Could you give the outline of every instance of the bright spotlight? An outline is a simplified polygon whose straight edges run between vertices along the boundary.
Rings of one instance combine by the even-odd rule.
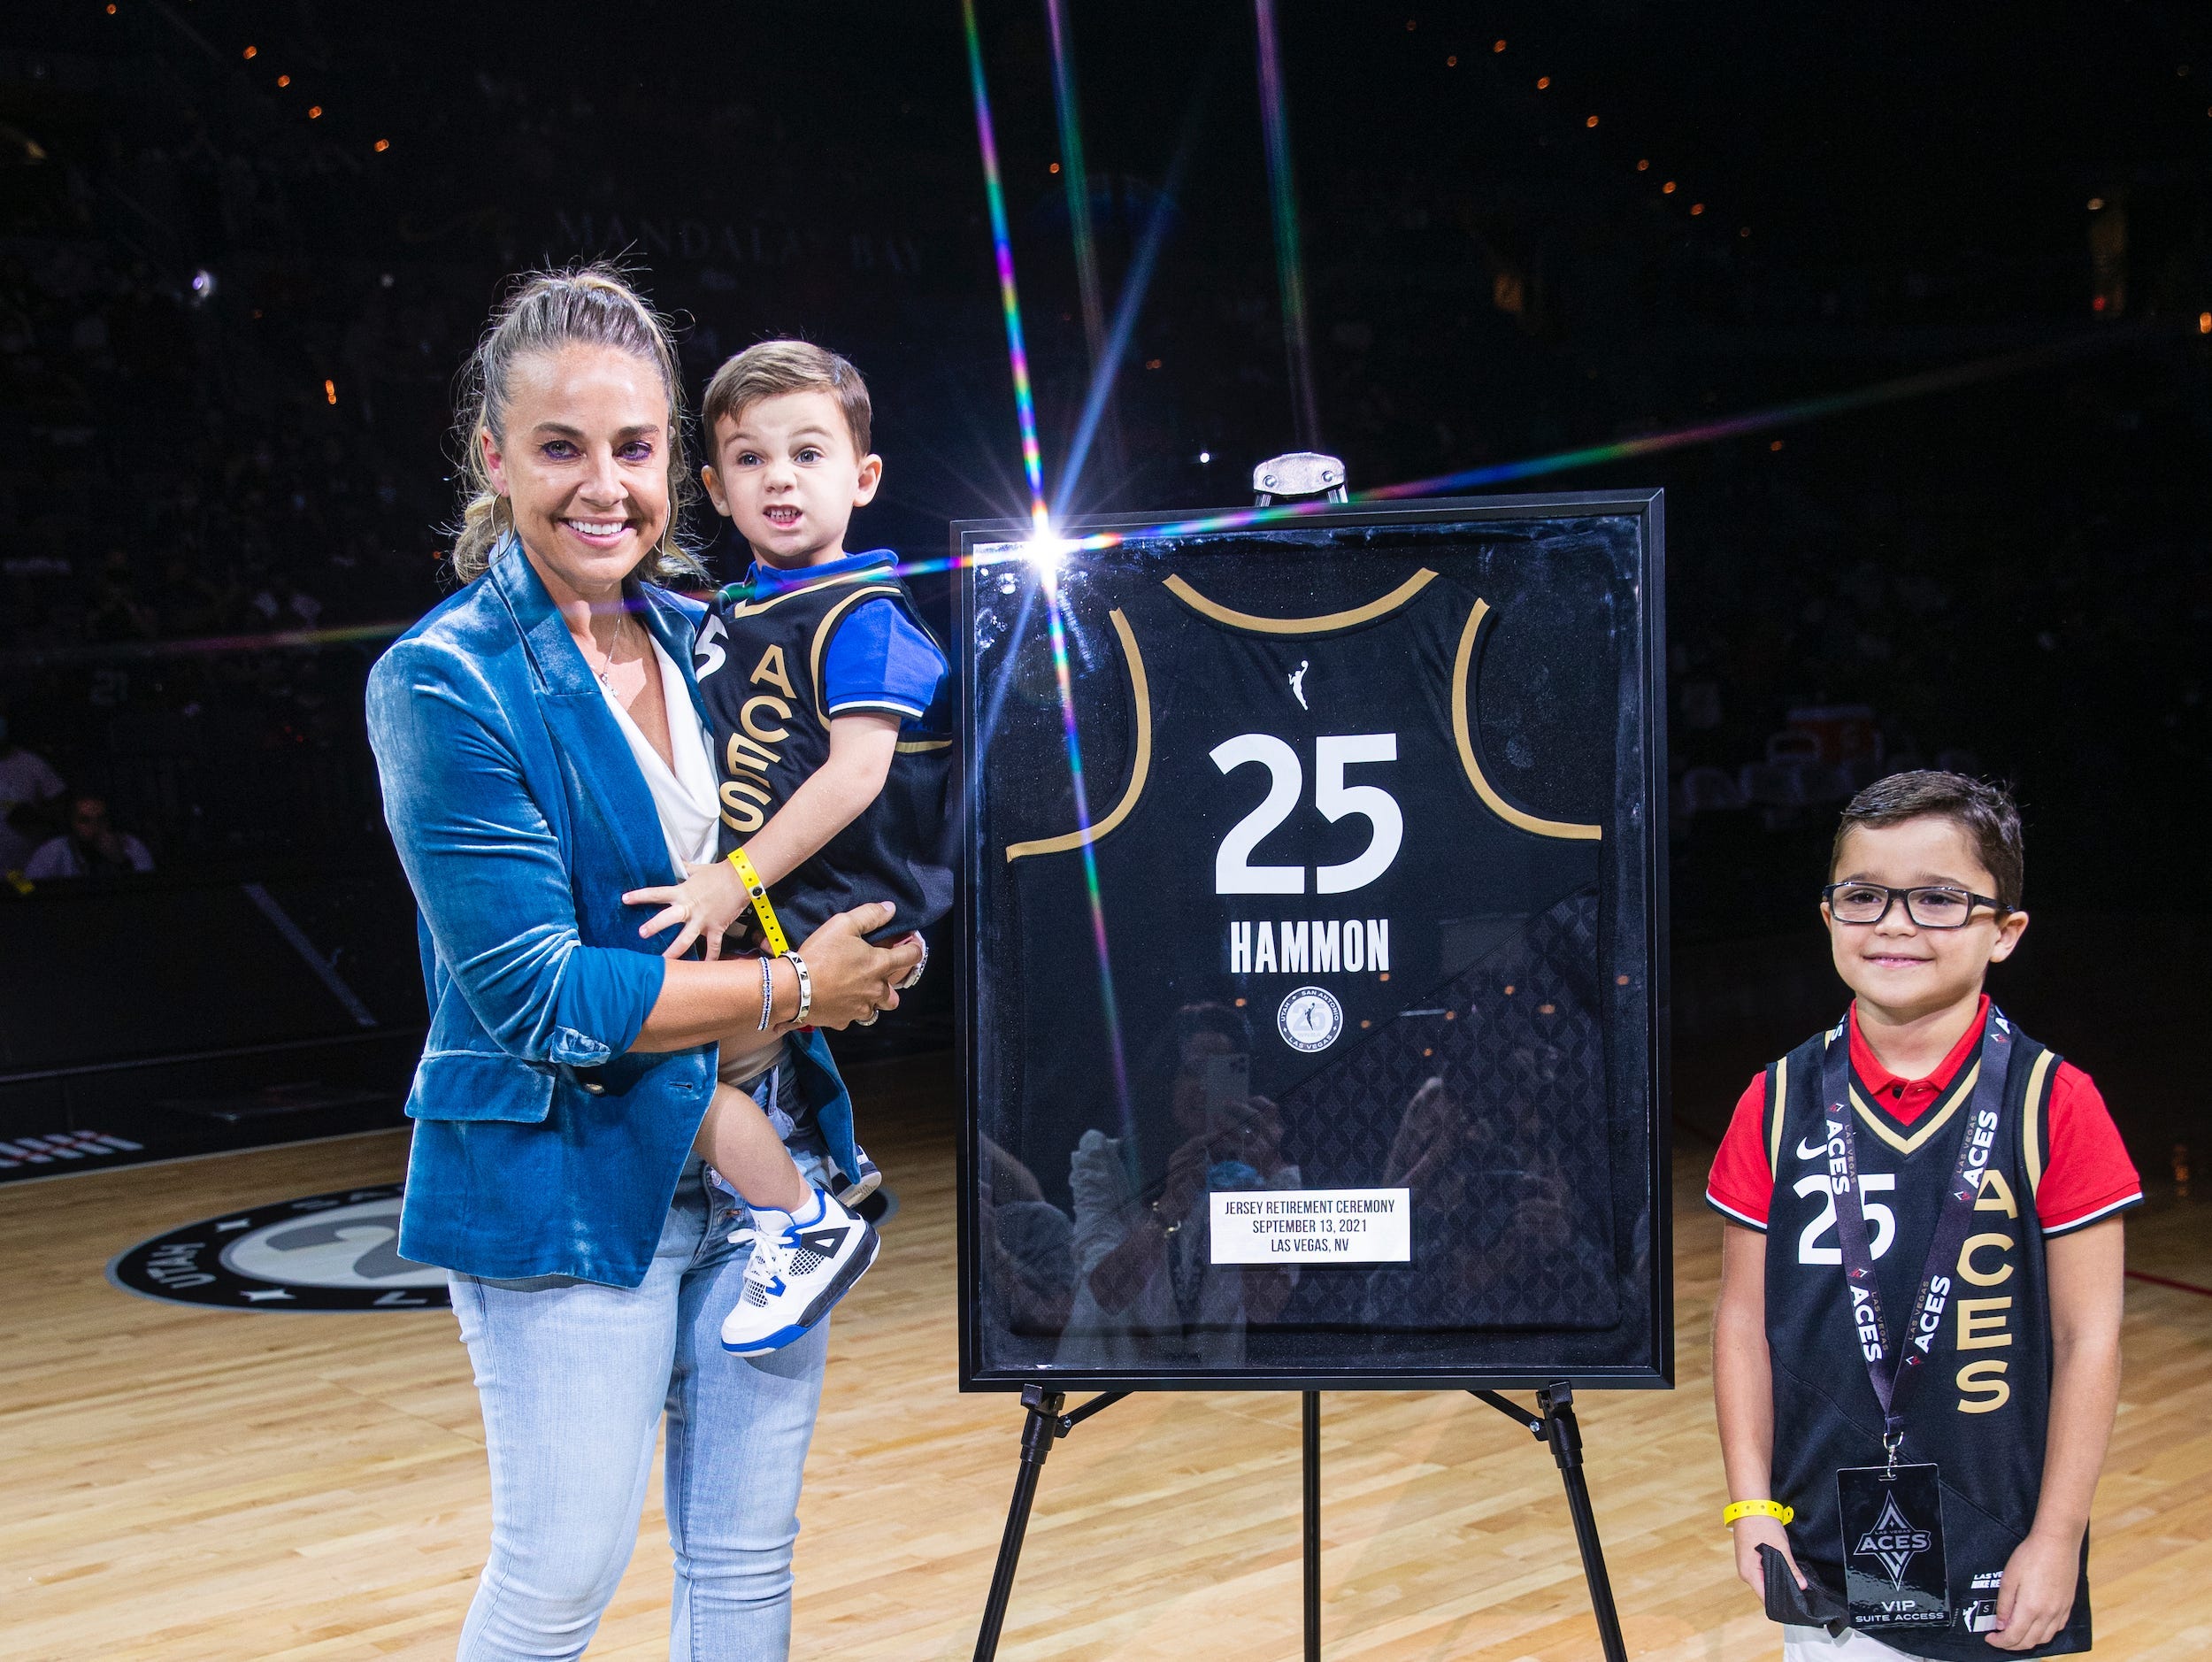
[[[1021,557],[1034,570],[1048,597],[1055,597],[1069,557],[1080,544],[1058,535],[1031,539],[1019,545]]]
[[[196,306],[204,304],[213,297],[217,289],[217,279],[211,271],[202,268],[196,271],[190,280],[191,304]]]
[[[1203,465],[1210,464],[1211,459],[1210,451],[1202,450],[1199,454],[1197,458],[1200,464]]]

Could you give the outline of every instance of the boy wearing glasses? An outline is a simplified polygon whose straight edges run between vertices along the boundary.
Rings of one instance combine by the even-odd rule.
[[[2124,1212],[2141,1202],[2139,1181],[2091,1079],[2011,1025],[1982,990],[1989,966],[2010,957],[2025,929],[2020,816],[2002,789],[1951,773],[1919,771],[1877,781],[1844,812],[1821,904],[1837,970],[1855,996],[1844,1020],[1763,1071],[1740,1098],[1709,1179],[1707,1199],[1726,1220],[1715,1334],[1715,1389],[1739,1572],[1785,1625],[1786,1660],[2064,1655],[2090,1649],[2085,1526],[2118,1396]]]

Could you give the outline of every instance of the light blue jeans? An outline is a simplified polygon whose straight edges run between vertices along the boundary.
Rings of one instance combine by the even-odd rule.
[[[579,1657],[592,1636],[634,1551],[659,1419],[667,1416],[664,1499],[675,1571],[670,1651],[672,1662],[780,1662],[787,1656],[796,1505],[826,1361],[828,1320],[780,1352],[746,1360],[723,1351],[718,1331],[740,1289],[746,1250],[726,1242],[738,1220],[732,1198],[705,1183],[695,1158],[681,1178],[645,1281],[634,1290],[556,1277],[516,1282],[451,1276],[452,1297],[481,1401],[492,1484],[493,1544],[458,1644],[460,1662]],[[819,1158],[794,1151],[810,1181],[820,1179]]]

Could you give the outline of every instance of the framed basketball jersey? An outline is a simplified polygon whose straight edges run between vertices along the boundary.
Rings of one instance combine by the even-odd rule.
[[[1048,549],[999,521],[954,527],[964,843],[959,970],[966,1107],[960,1153],[963,1388],[1311,1388],[1671,1383],[1667,1160],[1662,498],[1652,491],[1346,505],[1219,529],[1151,516],[1073,521]]]

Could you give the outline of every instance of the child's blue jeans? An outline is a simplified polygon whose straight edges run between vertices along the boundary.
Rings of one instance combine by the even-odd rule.
[[[460,1662],[578,1657],[590,1640],[634,1551],[660,1416],[667,1415],[664,1498],[675,1570],[670,1654],[674,1662],[709,1658],[770,1662],[787,1655],[797,1498],[826,1366],[829,1322],[770,1356],[743,1360],[721,1350],[718,1331],[740,1289],[746,1250],[726,1242],[738,1220],[729,1198],[709,1190],[694,1159],[681,1178],[645,1281],[634,1290],[560,1278],[501,1282],[454,1274],[451,1295],[480,1390],[492,1481],[492,1547],[460,1639]],[[801,1153],[802,1170],[818,1181],[820,1161]]]

